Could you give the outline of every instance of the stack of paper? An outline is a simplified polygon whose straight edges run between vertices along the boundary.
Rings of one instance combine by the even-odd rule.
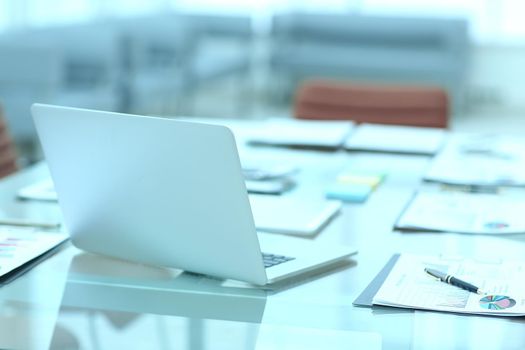
[[[32,263],[63,242],[68,239],[68,235],[61,233],[44,233],[26,229],[4,229],[0,230],[0,285],[10,281],[21,273],[25,271],[24,267],[31,267]]]
[[[420,256],[403,254],[398,259],[372,300],[372,304],[404,308],[430,310],[460,313],[499,316],[525,316],[525,261],[517,261],[470,259],[451,257]],[[477,294],[443,282],[425,273],[424,268],[432,268],[453,276],[478,287],[487,294],[481,295]]]
[[[480,136],[458,137],[448,143],[444,150],[435,158],[424,179],[430,181],[459,185],[492,186],[525,186],[525,141],[508,137],[499,137],[492,135]]]
[[[395,228],[407,230],[442,231],[464,233],[497,234],[525,233],[525,197],[517,195],[504,195],[477,193],[442,191],[440,192],[425,191],[417,193],[396,224]]]
[[[443,129],[433,128],[403,126],[372,124],[360,124],[354,131],[347,140],[344,147],[349,150],[386,152],[431,155],[437,153],[442,146],[447,135],[447,131]]]
[[[349,121],[308,121],[289,119],[269,119],[255,131],[250,133],[250,144],[285,146],[331,148],[333,149],[341,147],[350,132],[353,128],[353,123]]]

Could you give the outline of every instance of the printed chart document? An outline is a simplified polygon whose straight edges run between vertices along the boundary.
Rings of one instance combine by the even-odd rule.
[[[253,144],[283,146],[311,147],[330,148],[338,148],[342,146],[349,133],[351,132],[354,126],[353,122],[349,121],[309,121],[289,119],[276,119],[268,119],[258,130],[251,132],[250,138],[249,142]]]
[[[525,142],[519,138],[488,135],[479,135],[477,136],[459,136],[452,139],[438,156],[433,161],[424,179],[430,181],[456,185],[495,186],[525,186]]]
[[[501,316],[525,316],[525,261],[487,260],[474,260],[455,257],[421,256],[402,254],[373,299],[373,304],[394,307],[474,314]],[[424,272],[425,267],[438,270],[468,282],[478,287],[488,294],[481,295],[467,291],[434,278]]]
[[[443,129],[423,127],[398,126],[392,125],[368,124],[360,124],[348,138],[344,147],[349,150],[386,152],[431,155],[437,153],[445,141],[448,132]]]
[[[445,191],[436,192],[424,191],[416,194],[397,222],[394,228],[409,230],[438,231],[477,234],[508,234],[525,233],[525,194],[521,196],[514,194],[503,195]]]
[[[11,279],[13,273],[16,273],[18,269],[40,257],[63,242],[68,239],[68,235],[63,233],[48,233],[40,232],[30,229],[14,229],[2,228],[0,231],[0,284],[6,283],[6,279]]]

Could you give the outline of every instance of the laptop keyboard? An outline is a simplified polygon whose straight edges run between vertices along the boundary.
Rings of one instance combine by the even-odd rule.
[[[285,262],[290,261],[296,259],[293,257],[289,257],[281,255],[272,254],[266,253],[262,253],[264,265],[265,265],[265,269]]]

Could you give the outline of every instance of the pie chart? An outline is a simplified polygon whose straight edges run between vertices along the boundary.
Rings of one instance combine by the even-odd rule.
[[[512,307],[516,304],[515,300],[507,296],[497,295],[489,295],[481,298],[479,302],[481,307],[490,310],[502,310],[507,309]]]

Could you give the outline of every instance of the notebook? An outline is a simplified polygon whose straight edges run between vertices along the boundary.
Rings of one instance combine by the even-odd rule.
[[[281,119],[269,119],[256,130],[250,133],[249,143],[253,144],[264,145],[306,147],[335,149],[341,147],[344,143],[345,139],[355,126],[352,121],[313,121],[307,120]]]
[[[338,214],[342,206],[341,201],[335,201],[311,200],[293,197],[278,197],[259,195],[250,195],[250,204],[252,209],[257,230],[261,231],[303,236],[311,236],[317,234],[329,223],[332,218]]]
[[[447,134],[447,130],[436,128],[401,126],[391,125],[369,124],[364,123],[359,125],[347,139],[344,146],[346,150],[384,152],[413,154],[430,155],[437,153],[445,141]]]

